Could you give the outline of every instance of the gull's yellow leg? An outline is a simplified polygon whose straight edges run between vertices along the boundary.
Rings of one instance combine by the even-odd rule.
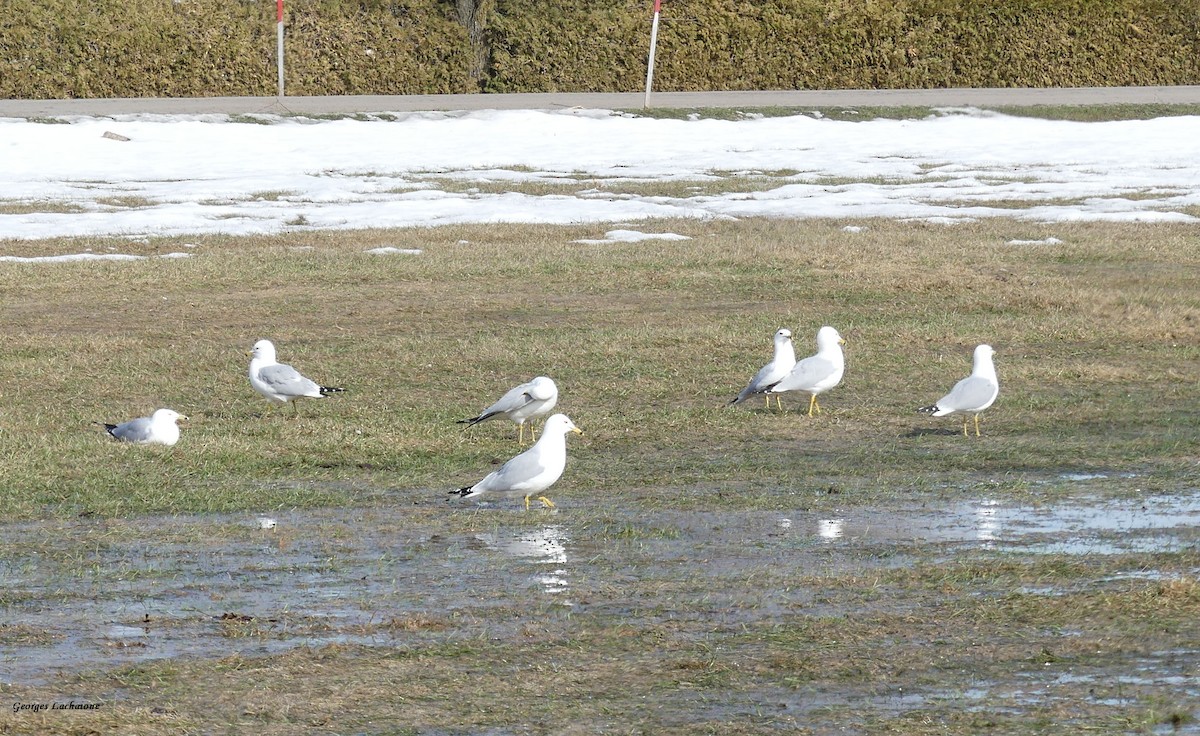
[[[815,410],[815,413],[819,415],[821,412],[818,399],[814,393],[812,396],[812,403]]]
[[[524,444],[524,424],[518,424],[518,441],[520,445]]]
[[[544,496],[539,496],[538,499],[543,503],[545,508],[555,508],[555,504],[548,499]]]
[[[536,441],[536,431],[535,427],[531,422],[530,426],[531,442]]]
[[[977,437],[981,436],[979,425],[979,415],[975,414],[974,418],[976,435]]]
[[[764,394],[765,402],[765,408],[769,411],[771,407],[770,400],[771,398],[769,394]]]
[[[525,509],[528,511],[530,507],[530,495],[526,495],[524,498]]]
[[[776,404],[778,411],[782,412],[783,410],[781,399],[781,397],[779,394],[775,394]]]
[[[964,414],[963,433],[964,437],[969,437],[968,430],[968,426],[969,420]]]
[[[808,411],[808,416],[810,417],[814,416],[814,407],[816,404],[816,395],[811,393],[810,398],[810,403]]]

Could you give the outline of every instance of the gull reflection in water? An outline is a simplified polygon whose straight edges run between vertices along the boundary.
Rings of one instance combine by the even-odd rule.
[[[818,521],[818,535],[825,543],[830,543],[843,537],[845,520],[838,517],[838,519],[824,519]]]
[[[560,566],[565,565],[568,561],[566,546],[568,539],[563,529],[555,524],[512,535],[481,534],[476,537],[490,549],[505,553],[517,558],[525,559],[535,565]],[[563,593],[570,589],[566,569],[559,567],[539,573],[535,577],[544,592],[552,594]]]
[[[984,499],[974,510],[976,521],[976,539],[989,545],[998,539],[1000,528],[1000,522],[998,515],[1000,508],[1000,502],[993,499]]]

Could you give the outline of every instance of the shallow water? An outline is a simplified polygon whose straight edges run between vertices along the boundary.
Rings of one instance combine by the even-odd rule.
[[[552,611],[628,611],[649,619],[700,619],[718,625],[757,620],[812,603],[815,592],[786,583],[794,574],[857,572],[909,564],[919,556],[941,558],[965,553],[1104,555],[1195,549],[1200,542],[1200,494],[1183,493],[1114,501],[1089,498],[1038,507],[985,497],[939,506],[847,509],[842,513],[742,511],[696,512],[616,510],[601,520],[567,509],[530,512],[508,507],[456,510],[416,518],[411,508],[387,507],[273,513],[273,527],[253,515],[148,518],[129,520],[50,522],[7,526],[0,568],[0,598],[5,625],[0,638],[0,681],[33,684],[64,672],[166,658],[269,654],[298,646],[347,643],[403,647],[431,639],[516,637],[523,618],[552,618]],[[703,600],[675,606],[672,592],[681,580],[698,580],[705,589]]]

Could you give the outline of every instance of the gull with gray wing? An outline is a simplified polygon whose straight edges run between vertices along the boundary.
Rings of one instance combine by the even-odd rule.
[[[762,394],[766,395],[766,406],[770,409],[770,391],[774,385],[784,378],[796,364],[791,331],[785,328],[780,328],[773,337],[774,351],[772,360],[762,367],[740,393],[728,403],[728,407],[739,403],[754,395]],[[777,405],[782,408],[780,399],[776,396]]]
[[[323,386],[302,375],[290,365],[277,362],[275,345],[269,340],[263,339],[255,343],[250,354],[249,379],[252,386],[257,392],[274,404],[292,403],[295,414],[299,414],[294,400],[301,398],[322,398],[331,393],[343,392],[344,388]]]
[[[919,408],[918,411],[937,417],[959,413],[963,414],[963,435],[968,436],[968,415],[974,415],[976,437],[980,436],[979,421],[979,414],[991,406],[998,396],[999,388],[998,379],[993,360],[993,348],[985,343],[975,347],[973,358],[973,368],[971,374],[957,383],[947,395],[938,400],[935,404]]]
[[[532,447],[504,463],[501,467],[473,485],[448,492],[465,500],[487,495],[514,497],[523,496],[526,510],[530,507],[530,498],[546,490],[560,478],[566,466],[566,434],[571,433],[583,434],[565,414],[552,415],[545,423],[542,436]],[[546,508],[553,508],[554,504],[542,494],[536,496]]]
[[[178,420],[186,420],[186,417],[170,409],[163,408],[155,411],[151,416],[138,418],[117,424],[103,423],[109,435],[120,441],[141,444],[159,444],[172,447],[180,438],[180,430],[177,424]]]
[[[515,387],[507,392],[497,401],[478,415],[458,422],[470,426],[492,419],[505,418],[517,424],[519,432],[519,442],[524,444],[523,432],[526,421],[548,414],[556,405],[558,397],[558,390],[554,381],[547,376],[538,376],[530,381]],[[531,439],[536,440],[535,428],[530,423]]]

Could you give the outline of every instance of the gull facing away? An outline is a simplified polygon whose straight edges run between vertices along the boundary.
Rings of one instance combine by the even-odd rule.
[[[772,387],[786,376],[796,364],[791,332],[785,328],[781,328],[774,334],[774,358],[761,368],[749,383],[727,406],[731,406],[758,394],[766,394],[766,405],[769,410],[771,397],[768,393]],[[776,396],[777,405],[782,408],[780,399]]]
[[[973,368],[971,374],[958,382],[948,394],[932,405],[919,408],[919,412],[928,413],[936,417],[959,413],[963,414],[963,435],[967,436],[968,414],[974,415],[976,437],[980,436],[979,421],[979,414],[991,406],[998,396],[999,388],[998,379],[992,357],[994,352],[991,346],[984,343],[975,348],[973,356]]]
[[[450,491],[464,499],[476,498],[485,494],[494,494],[506,497],[523,496],[526,510],[530,508],[530,498],[546,490],[560,478],[566,466],[566,433],[584,434],[566,415],[560,413],[552,416],[545,423],[542,436],[532,447],[511,459],[498,469],[473,485]],[[536,497],[548,508],[553,508],[554,504],[542,494]]]
[[[303,376],[291,366],[277,362],[275,346],[270,340],[262,339],[255,343],[250,353],[252,357],[249,367],[249,379],[252,386],[256,391],[274,404],[285,404],[292,401],[296,416],[299,412],[294,400],[302,397],[321,398],[331,393],[342,392],[344,388],[323,386]]]
[[[810,394],[808,416],[821,413],[817,396],[839,385],[844,373],[844,355],[841,347],[845,342],[836,329],[830,326],[822,326],[817,334],[817,353],[796,363],[789,373],[769,390],[769,394],[779,394],[791,391],[802,391]]]
[[[498,401],[473,418],[457,421],[471,426],[490,419],[505,418],[517,424],[519,432],[518,442],[524,444],[523,432],[525,421],[549,414],[556,404],[558,397],[558,390],[554,381],[546,376],[539,376],[506,392]],[[536,433],[531,423],[531,441],[536,439]]]
[[[188,418],[166,407],[155,411],[151,416],[138,418],[118,424],[103,423],[109,435],[120,441],[141,444],[159,444],[167,446],[174,446],[180,437],[180,430],[176,422]]]

